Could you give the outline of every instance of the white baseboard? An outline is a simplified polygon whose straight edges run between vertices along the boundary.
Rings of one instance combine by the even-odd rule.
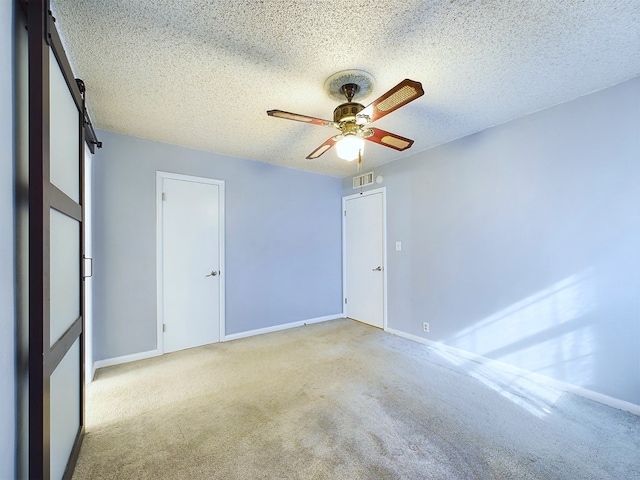
[[[446,352],[461,357],[499,369],[507,373],[524,377],[534,382],[552,387],[558,390],[571,393],[576,394],[611,407],[619,409],[640,416],[640,405],[635,404],[599,393],[588,389],[551,378],[547,376],[525,370],[515,366],[477,354],[436,342],[411,334],[398,330],[387,328],[386,331],[390,333]]]
[[[157,349],[154,350],[133,354],[101,360],[95,361],[93,365],[93,373],[92,378],[93,378],[97,369],[101,368],[135,361],[153,357],[158,356],[162,353]]]
[[[288,329],[310,324],[318,323],[345,317],[341,312],[340,314],[331,315],[285,324],[228,335],[226,335],[222,341],[227,341]],[[131,362],[161,355],[160,350],[154,350],[107,359],[95,361],[92,367],[92,381],[95,376],[96,369]]]
[[[311,324],[323,322],[337,319],[344,318],[343,313],[314,318],[306,320],[300,321],[252,330],[229,335],[225,335],[223,341],[229,341],[252,336],[279,331]]]

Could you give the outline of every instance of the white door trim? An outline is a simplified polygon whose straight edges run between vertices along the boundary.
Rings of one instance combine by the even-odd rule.
[[[225,208],[225,199],[224,180],[220,180],[161,171],[156,171],[156,264],[157,318],[156,347],[158,354],[164,354],[164,338],[162,328],[164,322],[163,313],[163,271],[162,258],[163,246],[162,242],[163,212],[162,189],[164,179],[171,179],[216,185],[219,189],[219,201],[218,205],[219,211],[219,265],[220,273],[219,324],[219,334],[220,342],[224,341],[225,335],[225,287],[226,271],[224,262],[225,256],[225,250],[224,241],[225,237],[224,230],[225,220],[224,216]]]
[[[342,197],[342,257],[343,255],[342,270],[343,300],[343,315],[348,318],[348,304],[345,303],[347,288],[346,255],[346,201],[375,194],[382,194],[383,214],[382,224],[383,222],[383,330],[387,331],[387,238],[386,201],[386,187],[379,188],[370,190],[363,192]]]
[[[84,330],[85,340],[85,356],[84,360],[85,364],[85,383],[88,384],[92,382],[95,374],[95,368],[93,350],[93,272],[88,272],[84,270],[83,275],[84,284],[85,288],[84,293],[84,316],[85,326]],[[93,267],[93,238],[92,233],[93,229],[92,216],[93,186],[92,180],[93,160],[93,155],[85,143],[84,162],[84,219],[83,226],[85,239],[83,257],[90,260],[91,271]],[[82,269],[86,269],[86,260],[83,260],[84,264]]]

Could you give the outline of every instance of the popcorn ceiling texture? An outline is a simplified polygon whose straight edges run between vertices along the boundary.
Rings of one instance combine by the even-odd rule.
[[[96,128],[339,177],[353,175],[356,165],[338,159],[333,149],[313,162],[304,158],[337,130],[268,117],[266,111],[273,108],[328,119],[337,105],[322,89],[326,78],[343,69],[363,69],[376,77],[375,88],[363,104],[367,105],[406,77],[422,82],[426,95],[377,122],[376,126],[415,140],[413,147],[402,153],[367,142],[364,154],[365,168],[371,168],[612,85],[640,75],[640,3],[636,0],[503,0],[499,1],[461,0],[363,0],[350,4],[341,0],[194,0],[178,2],[174,0],[52,0],[52,9],[75,74],[87,84],[88,107]]]

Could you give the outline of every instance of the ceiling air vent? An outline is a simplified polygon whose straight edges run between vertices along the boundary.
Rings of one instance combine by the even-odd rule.
[[[369,172],[355,177],[353,177],[353,189],[361,188],[362,187],[373,184],[373,172]]]

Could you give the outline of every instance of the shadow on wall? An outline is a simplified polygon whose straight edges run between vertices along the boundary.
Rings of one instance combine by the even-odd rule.
[[[483,319],[446,340],[447,344],[533,372],[576,385],[585,386],[593,383],[595,372],[595,323],[591,314],[596,308],[594,276],[592,269],[572,275],[514,304]],[[540,418],[550,412],[548,408],[562,393],[552,388],[542,387],[522,376],[494,372],[488,374],[480,369],[470,369],[469,374]],[[438,353],[457,365],[469,361],[442,351]],[[509,384],[509,390],[504,390],[503,384]],[[522,396],[513,393],[521,390]]]

